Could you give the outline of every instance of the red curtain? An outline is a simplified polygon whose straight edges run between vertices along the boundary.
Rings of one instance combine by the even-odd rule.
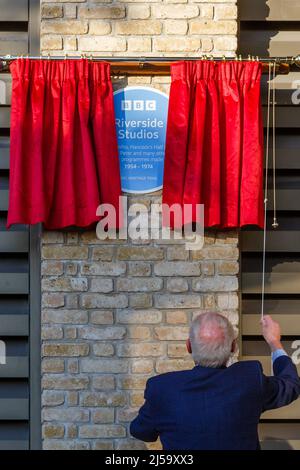
[[[110,203],[118,210],[118,200],[121,190],[116,132],[115,125],[112,85],[110,75],[110,64],[103,62],[93,62],[86,60],[40,60],[18,59],[11,64],[13,83],[11,119],[10,188],[9,200],[8,227],[16,223],[32,224],[43,222],[47,229],[57,229],[73,225],[85,228],[97,221],[96,210],[100,203]]]
[[[203,60],[179,62],[171,66],[172,76],[169,107],[164,175],[163,202],[169,205],[176,203],[181,205],[186,204],[204,204],[204,225],[208,227],[215,226],[220,228],[239,227],[251,224],[263,227],[263,132],[261,110],[260,83],[262,68],[261,63],[253,61],[246,62],[234,61],[215,62]]]

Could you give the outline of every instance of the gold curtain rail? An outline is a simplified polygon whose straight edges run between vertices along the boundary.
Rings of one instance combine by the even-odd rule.
[[[150,75],[161,76],[169,76],[171,72],[171,64],[178,61],[166,62],[156,62],[149,62],[126,62],[128,63],[119,62],[111,63],[111,75],[125,75],[130,76],[139,75],[152,76]],[[290,70],[289,64],[285,63],[276,64],[276,74],[288,74]],[[267,73],[269,69],[268,63],[263,63],[263,73]]]
[[[202,60],[223,61],[260,61],[263,65],[263,73],[267,73],[269,69],[270,64],[276,64],[276,74],[288,74],[292,65],[300,66],[300,55],[295,57],[277,58],[261,58],[248,55],[247,59],[241,56],[233,57],[215,57],[211,56],[189,57],[112,57],[99,57],[90,55],[72,56],[48,56],[26,56],[24,57],[36,60],[46,59],[47,60],[78,60],[83,58],[95,61],[105,61],[110,63],[111,67],[111,75],[115,76],[120,75],[128,76],[143,75],[167,76],[170,75],[170,67],[172,63],[185,60],[188,61]],[[5,56],[0,56],[0,71],[5,72],[9,72],[9,64],[21,56],[13,56],[7,55]]]

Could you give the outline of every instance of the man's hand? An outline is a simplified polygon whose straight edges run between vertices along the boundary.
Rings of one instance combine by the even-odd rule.
[[[266,341],[269,345],[271,349],[272,352],[276,350],[277,349],[283,349],[283,347],[280,340],[281,340],[281,336],[280,325],[275,321],[269,315],[265,315],[261,321],[262,327],[262,333]]]

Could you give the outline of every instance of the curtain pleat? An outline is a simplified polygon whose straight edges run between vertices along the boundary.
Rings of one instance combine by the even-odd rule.
[[[177,203],[183,208],[186,203],[193,206],[194,221],[197,221],[195,208],[197,204],[204,204],[204,223],[205,227],[235,228],[247,225],[263,226],[263,132],[261,110],[260,84],[262,68],[261,63],[253,61],[246,62],[230,61],[219,62],[202,60],[177,62],[171,66],[171,82],[164,172],[163,203],[169,206]],[[171,220],[171,225],[176,226],[176,222]]]
[[[89,227],[100,218],[96,216],[97,207],[102,203],[111,203],[119,214],[119,198],[121,191],[118,154],[114,112],[112,83],[110,77],[110,64],[103,62],[92,62],[85,59],[79,60],[41,60],[19,59],[10,64],[13,81],[11,116],[10,181],[8,227],[15,223],[34,224],[42,222],[47,229],[58,229],[70,226]]]

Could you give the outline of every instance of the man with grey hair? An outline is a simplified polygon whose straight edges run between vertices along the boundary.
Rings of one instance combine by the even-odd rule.
[[[200,315],[191,323],[189,339],[187,341],[187,349],[191,354],[196,365],[207,367],[217,368],[226,365],[235,348],[235,340],[234,330],[230,322],[223,316],[214,312]]]
[[[148,442],[153,442],[159,437],[165,450],[255,450],[260,448],[257,430],[259,419],[264,411],[288,405],[300,396],[300,382],[296,368],[282,346],[279,324],[266,315],[262,321],[262,333],[271,350],[274,376],[269,377],[264,375],[260,361],[242,361],[228,365],[236,349],[236,341],[233,327],[225,317],[215,312],[200,314],[192,323],[187,344],[188,352],[192,354],[195,365],[193,369],[159,375],[148,380],[145,392],[145,402],[130,427],[131,434],[138,439]]]

